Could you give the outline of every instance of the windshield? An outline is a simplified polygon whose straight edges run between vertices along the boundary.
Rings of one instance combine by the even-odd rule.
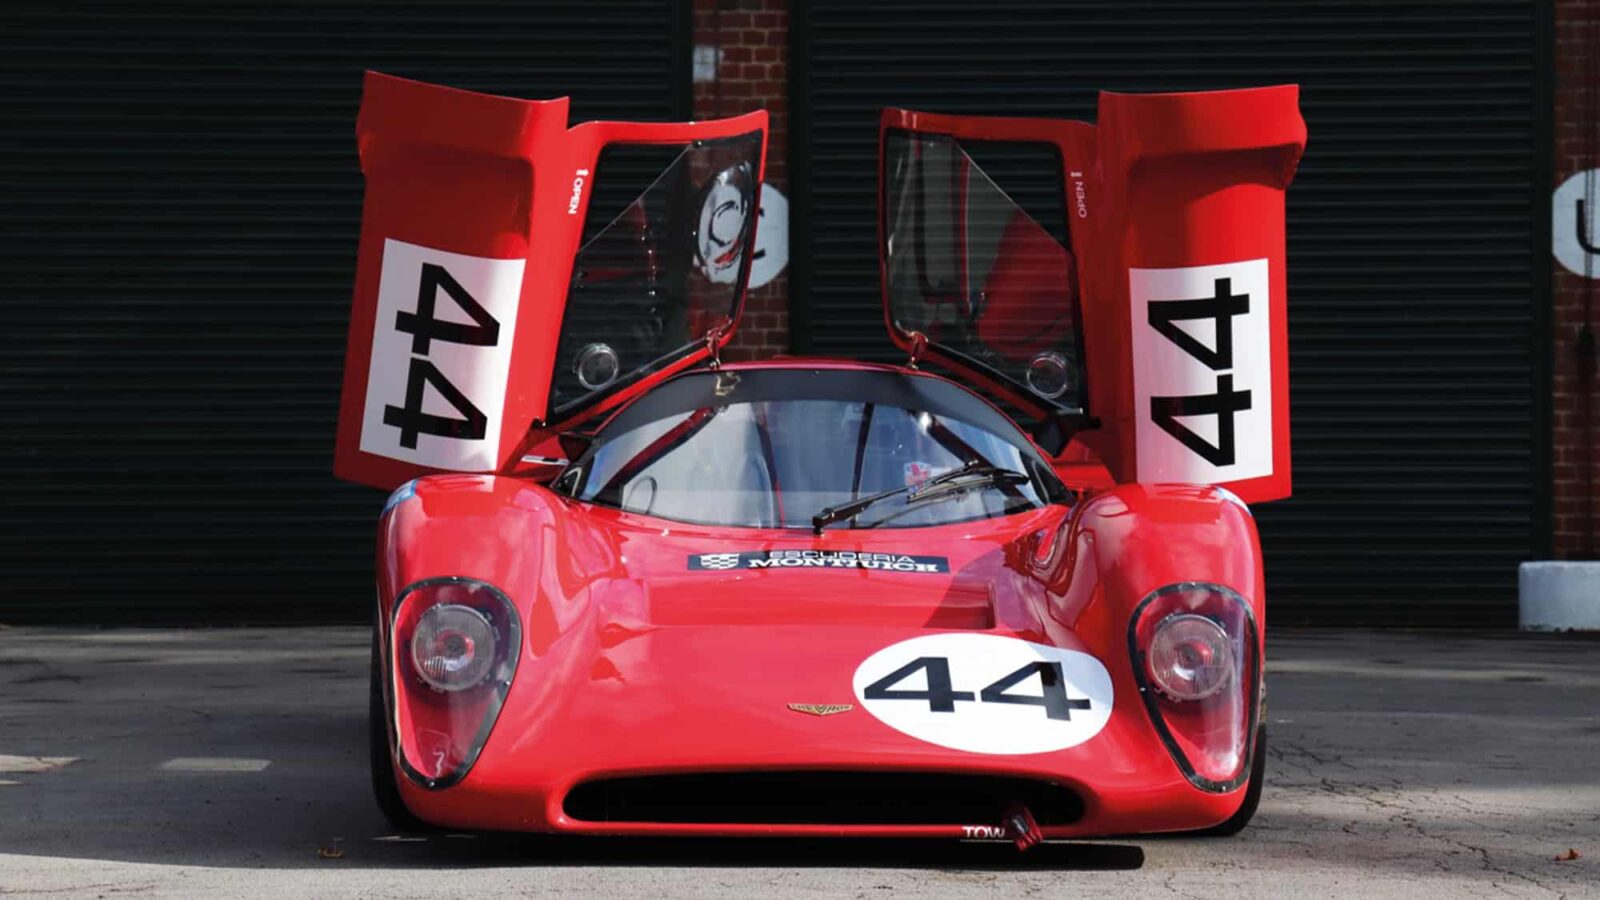
[[[818,511],[889,490],[911,486],[971,463],[1013,470],[1032,476],[1022,484],[1002,479],[908,503],[903,496],[875,505],[833,528],[917,527],[1001,516],[1039,507],[1057,497],[1060,487],[1043,462],[1010,425],[990,430],[1005,419],[956,387],[930,379],[887,372],[754,370],[745,372],[695,373],[662,387],[677,389],[655,416],[623,415],[609,425],[563,479],[576,498],[638,513],[694,523],[775,528],[810,528]],[[913,392],[892,384],[866,391],[850,389],[875,380],[930,382]],[[933,385],[957,394],[953,403],[916,401],[917,394],[939,393]],[[982,409],[994,418],[962,415],[966,403]],[[701,391],[684,391],[680,382],[702,380]]]

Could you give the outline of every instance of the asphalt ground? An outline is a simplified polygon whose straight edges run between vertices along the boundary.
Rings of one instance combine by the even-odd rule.
[[[1273,632],[1269,653],[1271,753],[1266,791],[1255,823],[1237,838],[1161,838],[1044,845],[1019,856],[1009,845],[945,843],[585,840],[483,836],[397,837],[370,800],[364,746],[368,636],[362,629],[115,630],[0,628],[0,895],[63,897],[403,897],[528,895],[690,897],[1201,897],[1600,897],[1600,640],[1504,633]]]

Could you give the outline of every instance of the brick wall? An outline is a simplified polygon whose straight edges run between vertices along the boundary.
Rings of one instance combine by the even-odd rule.
[[[694,118],[703,119],[735,115],[765,107],[772,118],[766,161],[766,182],[787,193],[788,110],[787,105],[788,0],[693,0],[695,60]],[[789,350],[789,304],[787,276],[783,275],[749,294],[737,335],[723,356],[731,361],[766,357]]]
[[[1600,457],[1595,450],[1600,432],[1596,399],[1597,376],[1594,349],[1595,318],[1600,311],[1600,281],[1576,275],[1551,259],[1553,267],[1553,371],[1554,377],[1552,453],[1554,549],[1557,559],[1594,558],[1600,555],[1600,510],[1594,496],[1596,479],[1600,479]],[[1600,0],[1557,0],[1555,8],[1556,71],[1554,188],[1575,173],[1600,166],[1600,59],[1596,59],[1600,36]]]

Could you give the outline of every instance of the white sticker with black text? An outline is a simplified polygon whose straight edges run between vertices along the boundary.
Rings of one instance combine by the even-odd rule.
[[[436,468],[460,471],[487,471],[495,468],[511,357],[511,341],[526,260],[486,258],[453,253],[389,239],[385,241],[360,446],[365,452]]]
[[[1258,259],[1218,265],[1129,270],[1136,429],[1136,479],[1143,482],[1221,483],[1270,475],[1273,470],[1272,389],[1268,259]]]
[[[869,713],[892,728],[923,741],[957,750],[988,754],[1032,754],[1060,750],[1083,743],[1098,734],[1110,719],[1114,694],[1110,674],[1096,658],[1088,654],[991,634],[947,633],[911,638],[874,653],[859,665],[853,679],[854,693]]]

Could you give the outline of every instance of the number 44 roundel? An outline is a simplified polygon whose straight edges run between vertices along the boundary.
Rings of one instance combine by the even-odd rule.
[[[894,644],[871,655],[858,666],[853,680],[855,693],[865,710],[889,726],[915,738],[954,749],[985,754],[1032,754],[1069,748],[1092,738],[1109,722],[1113,698],[1112,682],[1106,668],[1092,655],[995,635],[954,633],[923,636]]]

